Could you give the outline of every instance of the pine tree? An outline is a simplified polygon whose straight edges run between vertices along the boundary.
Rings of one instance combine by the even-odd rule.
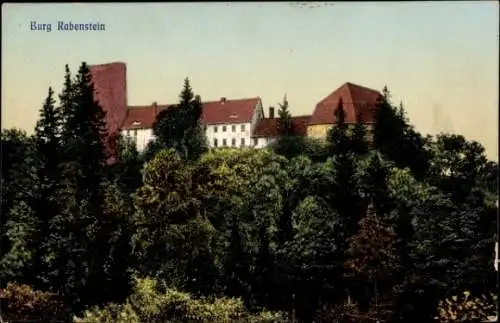
[[[369,146],[367,140],[367,131],[362,119],[361,113],[358,113],[356,117],[356,122],[352,132],[350,145],[353,152],[358,155],[366,155],[369,150]]]
[[[247,298],[248,288],[247,284],[249,271],[247,258],[248,256],[243,246],[242,237],[240,233],[240,225],[237,214],[233,214],[232,217],[229,246],[227,253],[228,259],[225,265],[225,274],[227,279],[226,284],[226,291],[227,295],[235,297],[242,297]]]
[[[278,134],[280,137],[293,135],[293,130],[292,117],[289,111],[289,104],[287,98],[285,94],[283,101],[283,103],[279,105],[280,107],[278,111],[279,118],[277,127],[278,129]]]
[[[205,135],[199,121],[201,117],[203,108],[200,97],[194,95],[188,77],[184,81],[183,89],[179,97],[179,104],[159,113],[153,126],[153,131],[161,148],[174,148],[184,159],[191,160],[196,160],[201,154],[207,150],[207,144]]]
[[[327,136],[327,141],[330,147],[331,154],[343,154],[350,150],[350,146],[349,139],[347,131],[348,127],[345,121],[346,115],[343,105],[342,99],[340,99],[337,107],[335,111],[335,125],[328,131]]]
[[[43,281],[47,282],[47,269],[43,260],[47,253],[45,250],[45,240],[50,231],[49,226],[51,219],[59,213],[59,201],[57,193],[61,179],[61,115],[60,110],[55,107],[54,93],[51,87],[49,89],[48,96],[40,112],[40,118],[36,124],[34,136],[36,145],[37,154],[40,159],[41,164],[38,170],[38,176],[40,183],[40,190],[35,212],[39,221],[39,225],[36,236],[32,238],[36,251],[34,259],[35,265],[35,271],[39,277]]]
[[[47,249],[50,253],[49,262],[55,287],[61,291],[72,303],[76,311],[90,303],[106,299],[112,292],[110,286],[113,282],[106,279],[106,273],[102,270],[108,266],[110,225],[103,215],[104,201],[104,185],[106,178],[107,155],[105,149],[106,127],[104,111],[94,99],[94,89],[89,68],[82,62],[77,77],[72,81],[68,66],[66,68],[65,85],[60,98],[63,117],[62,135],[64,159],[61,184],[58,196],[62,206],[61,212],[50,221],[51,234],[47,242]],[[97,296],[92,290],[98,288],[102,291]]]
[[[409,167],[414,175],[417,179],[422,179],[426,177],[429,167],[429,158],[428,153],[425,148],[425,141],[421,134],[416,131],[408,122],[402,104],[399,108],[392,106],[390,99],[390,93],[386,85],[383,90],[383,95],[377,106],[375,114],[375,124],[373,132],[373,146],[391,160],[395,162],[397,167],[402,168]]]

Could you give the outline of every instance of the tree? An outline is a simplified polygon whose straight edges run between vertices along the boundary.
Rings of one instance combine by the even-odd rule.
[[[105,119],[105,113],[94,98],[94,89],[89,67],[83,62],[76,77],[72,81],[68,66],[66,67],[65,84],[60,98],[63,121],[62,131],[63,153],[62,178],[57,196],[62,208],[49,222],[50,234],[46,241],[47,263],[54,289],[60,291],[70,302],[74,311],[81,311],[86,305],[112,298],[112,281],[106,279],[106,274],[103,270],[109,259],[110,249],[108,236],[110,228],[104,215],[107,157],[105,141],[107,135]],[[94,291],[98,285],[102,292],[95,296]]]
[[[2,188],[1,223],[1,244],[0,277],[1,282],[16,281],[22,283],[33,283],[32,266],[33,253],[31,239],[35,233],[38,223],[34,212],[38,196],[38,180],[37,171],[39,164],[36,152],[36,146],[32,137],[28,136],[25,131],[17,129],[2,130],[1,137],[2,159],[2,171],[1,184]]]
[[[375,116],[375,123],[373,133],[373,146],[391,160],[395,162],[397,167],[402,168],[409,167],[416,178],[420,180],[426,177],[429,166],[429,158],[428,153],[425,149],[425,141],[421,134],[416,131],[407,121],[402,104],[399,108],[392,106],[390,99],[390,93],[386,86],[383,88],[383,95],[377,105]]]
[[[365,126],[363,122],[362,116],[359,112],[356,117],[356,122],[352,131],[350,139],[350,145],[353,152],[357,155],[363,156],[367,154],[369,150],[369,146],[367,140],[367,131]]]
[[[344,108],[342,99],[340,99],[338,103],[337,107],[335,111],[335,125],[328,131],[327,136],[327,141],[330,147],[331,154],[343,154],[347,152],[350,147],[348,134],[347,132],[348,126],[345,121],[346,116]]]
[[[119,136],[117,139],[117,145],[116,149],[117,153],[117,158],[115,163],[109,166],[109,170],[108,172],[110,181],[118,183],[122,191],[128,195],[133,194],[142,184],[142,180],[143,158],[139,153],[135,144],[131,138]]]
[[[368,305],[371,300],[374,300],[376,306],[378,306],[381,298],[386,298],[391,291],[394,283],[391,278],[398,269],[398,263],[397,250],[395,246],[396,240],[396,234],[379,219],[375,213],[372,207],[369,207],[366,217],[360,221],[360,228],[358,233],[349,239],[350,247],[348,251],[349,258],[344,264],[348,270],[348,274],[353,275],[357,281],[366,287],[366,284],[371,285],[372,288],[367,299],[356,295],[361,304]]]
[[[193,180],[192,168],[186,164],[173,149],[160,151],[152,161],[148,162],[144,171],[144,184],[135,194],[134,203],[136,211],[133,220],[136,230],[132,238],[135,258],[139,261],[137,269],[141,274],[155,276],[166,286],[178,286],[192,291],[197,285],[204,284],[213,286],[214,282],[207,282],[211,275],[209,260],[211,256],[210,246],[213,234],[213,228],[200,209],[200,202],[195,193],[197,184]]]
[[[40,112],[40,117],[36,125],[34,138],[36,144],[37,154],[41,162],[38,172],[38,177],[40,186],[40,190],[35,211],[39,225],[36,231],[36,235],[32,239],[34,246],[35,253],[34,262],[34,270],[44,283],[43,286],[47,288],[47,270],[44,258],[48,253],[44,250],[46,237],[49,235],[49,224],[52,218],[59,213],[60,207],[57,193],[61,179],[61,159],[62,155],[61,130],[62,122],[60,110],[55,107],[54,93],[51,87],[49,89],[48,96]]]
[[[286,95],[284,96],[283,102],[280,106],[278,113],[279,116],[277,128],[278,128],[278,133],[280,137],[284,136],[288,136],[292,135],[294,130],[293,127],[292,118],[290,113],[288,109],[288,101]]]
[[[179,104],[163,111],[159,113],[153,126],[153,131],[162,148],[174,148],[184,160],[197,160],[207,149],[207,144],[204,132],[199,122],[203,109],[200,97],[194,95],[188,77],[184,81],[184,86],[180,96],[180,100]]]

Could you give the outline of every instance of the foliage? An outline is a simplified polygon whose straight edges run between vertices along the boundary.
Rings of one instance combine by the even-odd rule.
[[[136,279],[136,287],[124,305],[110,304],[100,309],[96,307],[86,312],[82,318],[76,318],[74,322],[181,322],[189,321],[216,322],[239,321],[244,322],[277,322],[284,321],[281,314],[265,311],[253,314],[246,311],[241,300],[227,297],[217,298],[195,298],[189,294],[172,289],[159,290],[155,281],[148,278]]]
[[[9,281],[14,280],[31,284],[34,253],[33,246],[30,242],[32,237],[36,231],[38,224],[35,214],[39,188],[37,169],[40,162],[36,152],[36,146],[33,138],[28,136],[25,132],[18,129],[3,130],[1,135],[2,155],[2,172],[1,183],[2,187],[1,224],[1,244],[0,281]]]
[[[497,296],[494,296],[489,299],[484,294],[483,296],[472,298],[470,292],[466,291],[461,296],[454,296],[439,302],[439,317],[435,318],[442,322],[482,322],[491,316],[495,316],[495,307],[494,302]]]
[[[200,97],[194,95],[188,77],[184,81],[184,86],[180,96],[179,104],[162,111],[157,115],[156,120],[153,126],[153,130],[158,142],[162,148],[172,148],[185,160],[197,160],[207,149],[207,142],[202,128],[199,122],[202,112],[202,105]]]
[[[0,290],[1,310],[4,319],[8,321],[22,321],[24,322],[29,321],[64,322],[67,318],[67,309],[59,296],[55,294],[33,290],[30,286],[24,285],[18,285],[10,283],[5,288]]]
[[[279,136],[288,136],[292,135],[294,130],[293,128],[292,117],[289,111],[288,102],[286,95],[284,96],[283,102],[280,106],[278,111],[278,115],[279,117],[277,127]]]
[[[2,130],[2,196],[0,280],[19,284],[6,288],[24,297],[18,304],[38,302],[49,294],[59,294],[69,314],[86,316],[80,320],[111,322],[224,321],[277,322],[289,316],[292,321],[309,322],[355,321],[428,322],[438,315],[440,301],[468,289],[474,295],[490,295],[494,273],[492,264],[496,214],[498,163],[487,160],[481,144],[450,133],[424,137],[411,126],[402,107],[393,107],[387,89],[377,108],[373,145],[366,142],[367,132],[359,115],[353,127],[347,126],[341,101],[336,112],[336,125],[328,132],[328,142],[291,135],[285,129],[271,149],[226,148],[207,151],[204,136],[199,126],[202,105],[186,79],[178,105],[163,111],[155,124],[156,138],[141,155],[126,138],[117,138],[117,154],[111,164],[108,158],[104,113],[94,98],[91,76],[85,63],[73,79],[67,66],[58,105],[50,88],[33,136],[15,129]],[[288,104],[285,98],[280,111],[281,126],[288,124]],[[20,284],[29,285],[38,292],[29,291]],[[136,279],[134,289],[132,276],[152,278]],[[448,303],[440,302],[446,312]]]

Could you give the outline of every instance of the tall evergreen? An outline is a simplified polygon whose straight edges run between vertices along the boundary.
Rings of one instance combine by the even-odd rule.
[[[153,130],[158,142],[162,148],[174,148],[185,160],[196,160],[201,154],[207,150],[207,144],[204,132],[199,122],[202,115],[203,108],[200,97],[194,94],[188,78],[185,78],[183,89],[179,97],[179,104],[163,111],[159,113],[153,126]]]
[[[373,132],[373,143],[374,147],[391,160],[395,162],[398,167],[402,168],[409,167],[414,175],[417,179],[423,179],[426,175],[429,168],[429,160],[428,153],[425,148],[425,141],[421,134],[416,131],[408,122],[402,105],[398,108],[392,106],[390,99],[390,93],[386,85],[383,90],[383,95],[377,106],[375,114],[375,124]]]
[[[49,88],[48,95],[44,104],[40,112],[40,117],[36,125],[34,138],[36,146],[36,151],[40,160],[40,165],[38,169],[38,175],[40,186],[39,194],[37,197],[36,215],[39,222],[39,226],[33,241],[36,250],[34,259],[35,265],[34,269],[44,286],[48,282],[47,269],[43,258],[46,256],[45,241],[50,231],[49,224],[52,218],[60,212],[59,201],[57,194],[61,177],[61,110],[55,107],[54,93],[51,87]]]
[[[68,66],[66,70],[64,88],[60,98],[63,117],[62,135],[64,160],[61,187],[58,196],[62,206],[61,212],[51,220],[51,234],[47,242],[47,249],[50,253],[50,266],[55,287],[68,298],[76,310],[82,309],[86,304],[106,298],[110,292],[109,284],[113,282],[106,279],[105,269],[108,265],[109,246],[108,242],[111,229],[107,220],[103,215],[104,201],[104,187],[107,156],[104,143],[106,132],[105,113],[94,98],[94,89],[89,68],[82,62],[77,76],[72,81]],[[90,291],[99,287],[101,291],[97,297]]]
[[[342,154],[346,153],[349,149],[348,131],[348,126],[346,123],[346,114],[343,105],[342,99],[340,99],[338,103],[337,107],[334,113],[335,117],[335,123],[333,127],[328,131],[327,136],[327,140],[330,150],[332,154]]]
[[[366,127],[363,122],[361,113],[358,113],[356,117],[356,122],[352,131],[350,143],[352,151],[358,155],[366,155],[369,150],[369,145],[367,139],[367,131]]]
[[[287,98],[285,94],[283,101],[284,102],[279,105],[278,115],[279,117],[277,126],[278,130],[278,135],[281,137],[285,136],[289,136],[293,134],[293,130],[292,117],[289,111],[289,104]]]

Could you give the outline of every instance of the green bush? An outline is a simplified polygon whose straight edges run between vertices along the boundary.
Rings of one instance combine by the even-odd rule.
[[[206,298],[196,299],[189,294],[172,289],[168,289],[163,292],[159,292],[153,279],[137,279],[134,291],[124,304],[109,304],[101,308],[95,307],[85,312],[83,318],[75,318],[75,322],[86,323],[106,323],[175,322],[195,321],[210,322],[242,321],[247,322],[285,322],[281,313],[264,311],[256,314],[250,314],[245,308],[241,300],[226,297],[211,299]]]

